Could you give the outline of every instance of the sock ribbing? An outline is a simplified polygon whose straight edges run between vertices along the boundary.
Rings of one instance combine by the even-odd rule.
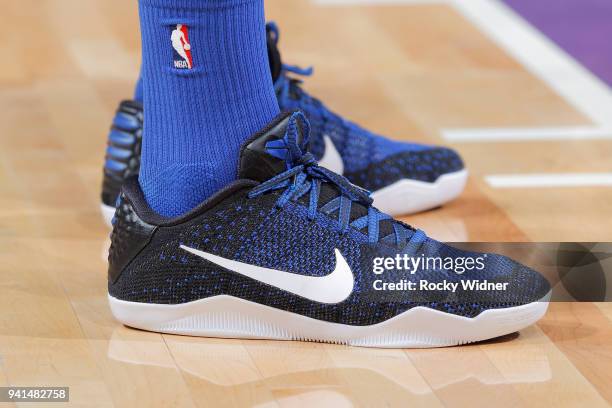
[[[240,145],[249,136],[265,126],[279,112],[278,103],[274,92],[267,54],[263,0],[140,0],[140,13],[143,48],[142,80],[147,84],[143,93],[144,107],[144,130],[140,181],[144,194],[152,208],[166,216],[176,216],[190,210],[235,178]],[[171,39],[179,23],[185,26],[190,48],[191,62],[174,51]],[[178,59],[179,66],[192,65],[191,69],[177,69],[175,63]]]

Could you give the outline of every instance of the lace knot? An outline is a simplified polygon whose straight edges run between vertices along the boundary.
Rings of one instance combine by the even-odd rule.
[[[308,152],[307,152],[298,160],[298,164],[305,166],[303,167],[315,166],[317,165],[317,161],[315,157],[312,153]]]

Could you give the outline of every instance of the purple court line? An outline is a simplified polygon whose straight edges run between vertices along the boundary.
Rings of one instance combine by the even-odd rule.
[[[612,86],[612,0],[503,0],[511,7],[528,21],[605,82]]]

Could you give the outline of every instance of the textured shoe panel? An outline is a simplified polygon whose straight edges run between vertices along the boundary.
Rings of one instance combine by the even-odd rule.
[[[419,271],[420,278],[430,281],[445,280],[449,282],[460,283],[464,280],[497,283],[508,283],[506,289],[498,291],[462,290],[452,296],[444,298],[448,304],[433,307],[451,313],[472,317],[487,309],[505,308],[518,306],[540,300],[550,291],[550,284],[541,274],[505,256],[491,253],[481,253],[463,250],[428,238],[418,252],[425,258],[445,260],[445,262],[449,259],[460,260],[481,258],[485,264],[483,269],[478,268],[461,274],[454,268],[449,269],[445,266],[431,268],[423,271]],[[436,292],[427,292],[427,299],[436,300],[431,294]]]
[[[343,235],[329,226],[330,220],[320,214],[314,223],[307,220],[303,206],[295,204],[281,211],[273,206],[279,195],[273,195],[250,201],[244,195],[230,198],[209,211],[186,224],[159,228],[150,243],[123,272],[120,277],[109,289],[113,297],[127,301],[161,304],[180,304],[220,295],[228,295],[321,320],[352,325],[368,325],[382,322],[414,307],[420,306],[466,317],[474,317],[486,310],[512,307],[540,299],[548,289],[546,281],[533,271],[504,257],[494,256],[487,264],[487,269],[474,278],[487,279],[493,282],[510,282],[509,290],[501,293],[477,292],[465,293],[460,297],[450,296],[445,292],[410,293],[399,291],[386,294],[372,290],[374,280],[381,278],[371,272],[372,258],[383,255],[392,256],[395,252],[381,246],[364,244],[355,231]],[[343,302],[336,304],[317,303],[230,271],[182,250],[182,245],[249,264],[314,276],[322,276],[334,270],[333,251],[337,247],[348,262],[355,277],[354,292]],[[455,258],[472,254],[429,240],[420,250],[426,255],[448,256]],[[414,279],[461,281],[462,277],[448,270],[432,270],[405,278]]]
[[[344,176],[353,183],[371,191],[376,191],[404,178],[431,183],[435,182],[442,175],[459,171],[464,168],[463,161],[454,150],[440,147],[434,147],[418,151],[407,151],[389,157],[382,161],[370,164],[366,169],[354,172],[346,172]]]
[[[250,200],[244,191],[224,200],[205,213],[186,223],[175,226],[159,227],[150,243],[125,270],[119,279],[109,286],[109,293],[114,297],[126,301],[165,304],[179,304],[230,292],[229,288],[238,286],[247,291],[254,290],[249,280],[193,255],[182,249],[181,245],[211,253],[223,257],[232,259],[256,238],[263,223],[273,223],[276,213],[273,209],[278,195],[271,195],[263,200]]]
[[[109,291],[111,290],[112,284],[118,280],[121,274],[126,267],[143,249],[150,241],[156,228],[142,221],[134,211],[132,204],[124,194],[121,194],[115,215],[108,260],[109,264]]]
[[[303,90],[300,98],[292,98],[278,99],[282,109],[300,109],[305,112],[311,125],[310,152],[319,160],[324,156],[325,150],[323,136],[329,136],[343,159],[344,175],[355,184],[369,190],[377,190],[401,179],[409,179],[430,182],[434,182],[439,176],[463,169],[464,165],[458,153],[452,149],[391,140],[375,134],[341,118],[333,112],[321,115],[321,110],[326,109],[318,100],[306,95]]]
[[[108,138],[108,142],[105,159],[103,184],[102,189],[102,202],[109,206],[115,206],[121,187],[128,177],[138,174],[140,167],[140,157],[142,141],[143,113],[142,103],[132,101],[123,101],[118,108],[114,118]]]

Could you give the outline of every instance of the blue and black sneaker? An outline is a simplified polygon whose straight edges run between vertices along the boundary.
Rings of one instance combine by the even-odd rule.
[[[238,179],[185,215],[171,220],[160,216],[149,207],[135,177],[125,183],[120,194],[109,254],[108,290],[111,309],[116,319],[128,326],[158,332],[200,336],[315,341],[374,347],[431,347],[463,344],[512,333],[534,323],[546,312],[550,286],[539,273],[500,255],[465,252],[432,240],[423,233],[375,209],[367,192],[320,165],[306,149],[310,127],[302,112],[281,113],[265,130],[246,140],[237,163]]]
[[[312,127],[312,133],[310,150],[319,161],[320,165],[346,177],[352,183],[372,192],[372,197],[379,208],[392,215],[407,214],[434,208],[454,199],[463,191],[468,176],[459,154],[447,148],[392,141],[372,133],[330,111],[318,100],[307,94],[301,87],[301,81],[289,75],[310,75],[311,71],[283,64],[278,47],[279,31],[273,23],[267,25],[269,61],[281,110],[299,109],[306,113]],[[127,178],[138,172],[140,165],[140,146],[142,130],[142,104],[135,101],[123,101],[118,108],[109,137],[104,173],[102,200],[102,211],[105,219],[109,225],[114,213],[116,200],[121,186]]]
[[[121,102],[117,110],[108,136],[103,177],[101,199],[101,212],[106,223],[111,227],[113,217],[115,213],[115,208],[121,188],[127,179],[138,174],[140,170],[143,124],[143,109],[142,102],[126,100]]]
[[[300,109],[305,113],[312,127],[310,150],[322,166],[346,177],[350,182],[371,192],[375,205],[387,214],[398,215],[413,213],[437,207],[458,197],[465,188],[468,173],[459,154],[450,148],[394,141],[371,132],[329,110],[322,102],[308,94],[301,86],[302,81],[289,75],[310,76],[313,68],[305,69],[283,64],[278,50],[279,32],[274,22],[267,26],[269,59],[281,110]]]

